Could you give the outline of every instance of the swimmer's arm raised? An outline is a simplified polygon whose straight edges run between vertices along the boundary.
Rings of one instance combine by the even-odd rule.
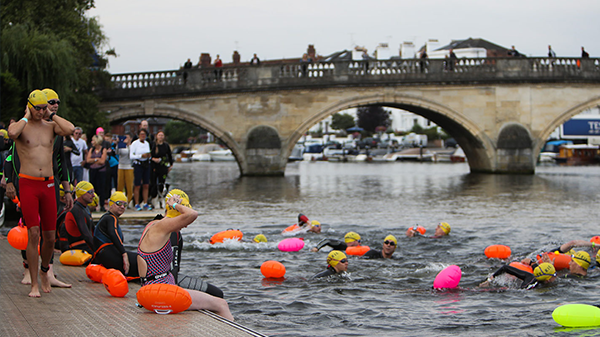
[[[18,139],[28,122],[26,120],[28,120],[31,118],[31,114],[28,107],[26,107],[24,118],[27,119],[25,120],[23,119],[9,125],[8,132],[9,137],[14,140]]]
[[[54,133],[61,136],[69,136],[73,134],[75,128],[73,124],[65,119],[56,114],[52,114],[52,122],[54,122]]]

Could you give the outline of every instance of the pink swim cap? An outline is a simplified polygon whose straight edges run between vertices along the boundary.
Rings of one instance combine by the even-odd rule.
[[[104,132],[104,129],[102,127],[98,127],[96,130],[96,134],[97,136],[100,132]]]

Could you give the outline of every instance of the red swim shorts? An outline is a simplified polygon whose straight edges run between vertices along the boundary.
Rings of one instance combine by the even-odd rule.
[[[20,174],[19,185],[19,192],[21,203],[21,209],[27,228],[30,228],[39,226],[42,231],[51,231],[56,229],[56,224],[57,212],[54,182],[54,177],[45,178],[31,177],[26,175]]]

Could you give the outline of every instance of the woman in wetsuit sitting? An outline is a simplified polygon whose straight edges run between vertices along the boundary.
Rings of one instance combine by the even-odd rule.
[[[160,220],[151,221],[146,227],[138,244],[138,270],[141,277],[142,285],[161,283],[175,285],[175,280],[170,270],[173,259],[173,253],[171,245],[171,233],[177,232],[191,224],[197,218],[198,213],[190,208],[188,195],[180,190],[172,190],[167,194],[166,217]],[[196,290],[187,290],[192,298],[192,303],[188,310],[208,309],[230,320],[234,319],[225,300]]]

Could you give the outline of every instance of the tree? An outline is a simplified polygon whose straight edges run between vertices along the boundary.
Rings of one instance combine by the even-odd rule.
[[[331,128],[337,130],[345,130],[347,129],[355,126],[355,121],[353,116],[348,114],[344,114],[336,113],[332,115],[332,117]]]
[[[86,18],[85,13],[94,6],[94,0],[45,1],[35,0],[6,0],[0,9],[1,20],[0,24],[2,45],[1,76],[2,82],[0,108],[2,112],[2,121],[6,122],[12,117],[21,117],[30,91],[37,89],[52,88],[59,94],[61,101],[59,113],[76,125],[84,128],[90,134],[97,126],[106,125],[106,116],[97,112],[99,99],[95,91],[99,87],[110,83],[110,76],[105,70],[108,61],[105,55],[97,50],[105,45],[106,39],[96,18]]]
[[[204,129],[200,127],[190,123],[178,120],[171,120],[164,126],[165,134],[169,143],[174,144],[179,144],[188,143],[188,139],[191,137],[194,138],[198,136]]]
[[[378,126],[382,126],[389,127],[391,124],[390,115],[390,111],[387,110],[380,106],[374,105],[363,107],[358,108],[357,115],[358,120],[357,125],[362,128],[366,131],[373,133]]]

